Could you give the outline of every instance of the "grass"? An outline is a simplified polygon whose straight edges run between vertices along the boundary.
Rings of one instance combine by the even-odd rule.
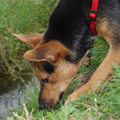
[[[69,104],[65,106],[63,105],[65,98],[66,100],[66,95],[64,98],[62,102],[60,102],[60,105],[55,108],[51,108],[47,110],[43,110],[39,111],[39,108],[37,103],[38,99],[39,90],[39,86],[34,87],[34,89],[32,88],[32,84],[30,89],[24,90],[24,92],[26,96],[26,100],[24,102],[21,98],[21,104],[23,107],[18,110],[12,111],[11,112],[18,118],[23,115],[23,111],[26,112],[27,110],[28,114],[27,115],[25,114],[21,119],[30,117],[30,113],[32,112],[32,117],[37,119],[40,120],[63,120],[61,119],[68,120],[104,120],[109,119],[107,120],[114,119],[120,119],[120,100],[119,102],[120,96],[120,67],[116,65],[114,65],[115,69],[117,69],[111,72],[114,73],[113,78],[110,80],[112,81],[107,83],[103,85],[102,84],[102,89],[99,90],[98,93],[94,93],[94,91],[93,90],[92,94],[88,94],[84,95],[84,96],[80,94],[78,100],[71,102],[67,103]],[[18,117],[16,113],[16,111],[18,113]]]
[[[33,73],[32,70],[31,63],[24,60],[22,57],[25,51],[31,49],[31,47],[23,43],[16,38],[11,35],[13,33],[20,34],[24,33],[28,34],[33,33],[42,33],[46,31],[48,24],[49,17],[53,10],[57,4],[57,1],[53,0],[0,0],[0,14],[1,12],[0,19],[0,50],[1,58],[0,63],[5,65],[6,71],[12,76],[13,80],[17,80],[19,78],[24,81],[21,77],[23,73],[26,74]],[[8,118],[9,120],[16,119],[20,120],[35,118],[39,120],[63,120],[61,119],[68,120],[97,120],[116,119],[120,119],[120,76],[120,66],[114,65],[116,70],[111,72],[114,74],[110,82],[107,83],[102,86],[98,93],[87,94],[83,96],[84,95],[79,95],[79,99],[73,102],[71,102],[66,106],[63,105],[67,97],[67,93],[60,104],[54,108],[46,110],[39,111],[38,101],[39,87],[37,84],[33,89],[32,84],[30,89],[23,90],[26,96],[25,102],[21,99],[21,106],[18,110],[11,111],[12,115],[17,116],[13,118]],[[94,44],[92,50],[91,48],[92,55],[94,58],[91,63],[91,64],[87,69],[84,65],[79,69],[79,73],[83,73],[88,72],[92,74],[103,60],[105,57],[109,48],[103,38],[98,37]],[[73,81],[67,91],[68,94],[71,91],[72,87],[77,81]]]
[[[0,0],[0,14],[1,12],[0,19],[0,49],[1,59],[0,63],[4,63],[7,67],[7,71],[12,75],[14,79],[20,78],[21,76],[22,71],[24,71],[28,70],[28,66],[30,67],[31,65],[22,58],[22,56],[26,50],[27,49],[31,49],[30,46],[27,45],[23,43],[16,38],[11,35],[13,33],[20,34],[27,33],[25,34],[36,33],[42,33],[46,31],[48,24],[49,17],[52,12],[53,8],[55,7],[57,3],[52,0],[28,0]]]

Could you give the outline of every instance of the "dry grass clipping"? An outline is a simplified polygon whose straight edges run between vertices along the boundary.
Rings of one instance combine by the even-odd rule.
[[[16,119],[17,120],[35,120],[35,118],[34,118],[32,113],[33,113],[34,109],[33,108],[31,113],[30,114],[30,116],[25,104],[23,102],[23,112],[22,116],[19,116],[17,112],[13,112],[13,114]],[[12,116],[10,119],[7,120],[14,120]]]

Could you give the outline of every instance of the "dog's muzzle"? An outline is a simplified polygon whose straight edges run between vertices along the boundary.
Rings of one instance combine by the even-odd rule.
[[[44,100],[43,100],[39,97],[38,101],[39,105],[39,109],[41,110],[45,108],[46,109],[49,107],[47,106],[51,107],[55,107],[59,102],[58,101],[55,105],[55,100],[54,99],[50,99],[49,101],[49,105],[46,105]],[[62,92],[59,97],[59,101],[60,100],[63,98],[64,92]]]

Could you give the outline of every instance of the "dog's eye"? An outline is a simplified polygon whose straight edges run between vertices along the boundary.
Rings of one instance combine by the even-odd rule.
[[[45,78],[47,79],[42,79],[40,80],[44,83],[48,83],[49,82],[49,78]]]

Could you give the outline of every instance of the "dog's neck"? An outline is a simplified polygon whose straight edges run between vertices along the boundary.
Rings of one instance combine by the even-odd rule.
[[[49,21],[49,26],[47,31],[44,37],[47,43],[48,42],[51,40],[57,40],[63,44],[68,48],[74,53],[74,56],[69,56],[67,59],[71,61],[77,61],[84,56],[84,55],[89,48],[90,50],[91,44],[91,37],[95,36],[90,32],[90,31],[88,19],[87,17],[89,13],[91,6],[91,5],[86,4],[88,0],[61,0],[60,2],[52,14]],[[91,2],[92,5],[92,0],[90,0]]]

